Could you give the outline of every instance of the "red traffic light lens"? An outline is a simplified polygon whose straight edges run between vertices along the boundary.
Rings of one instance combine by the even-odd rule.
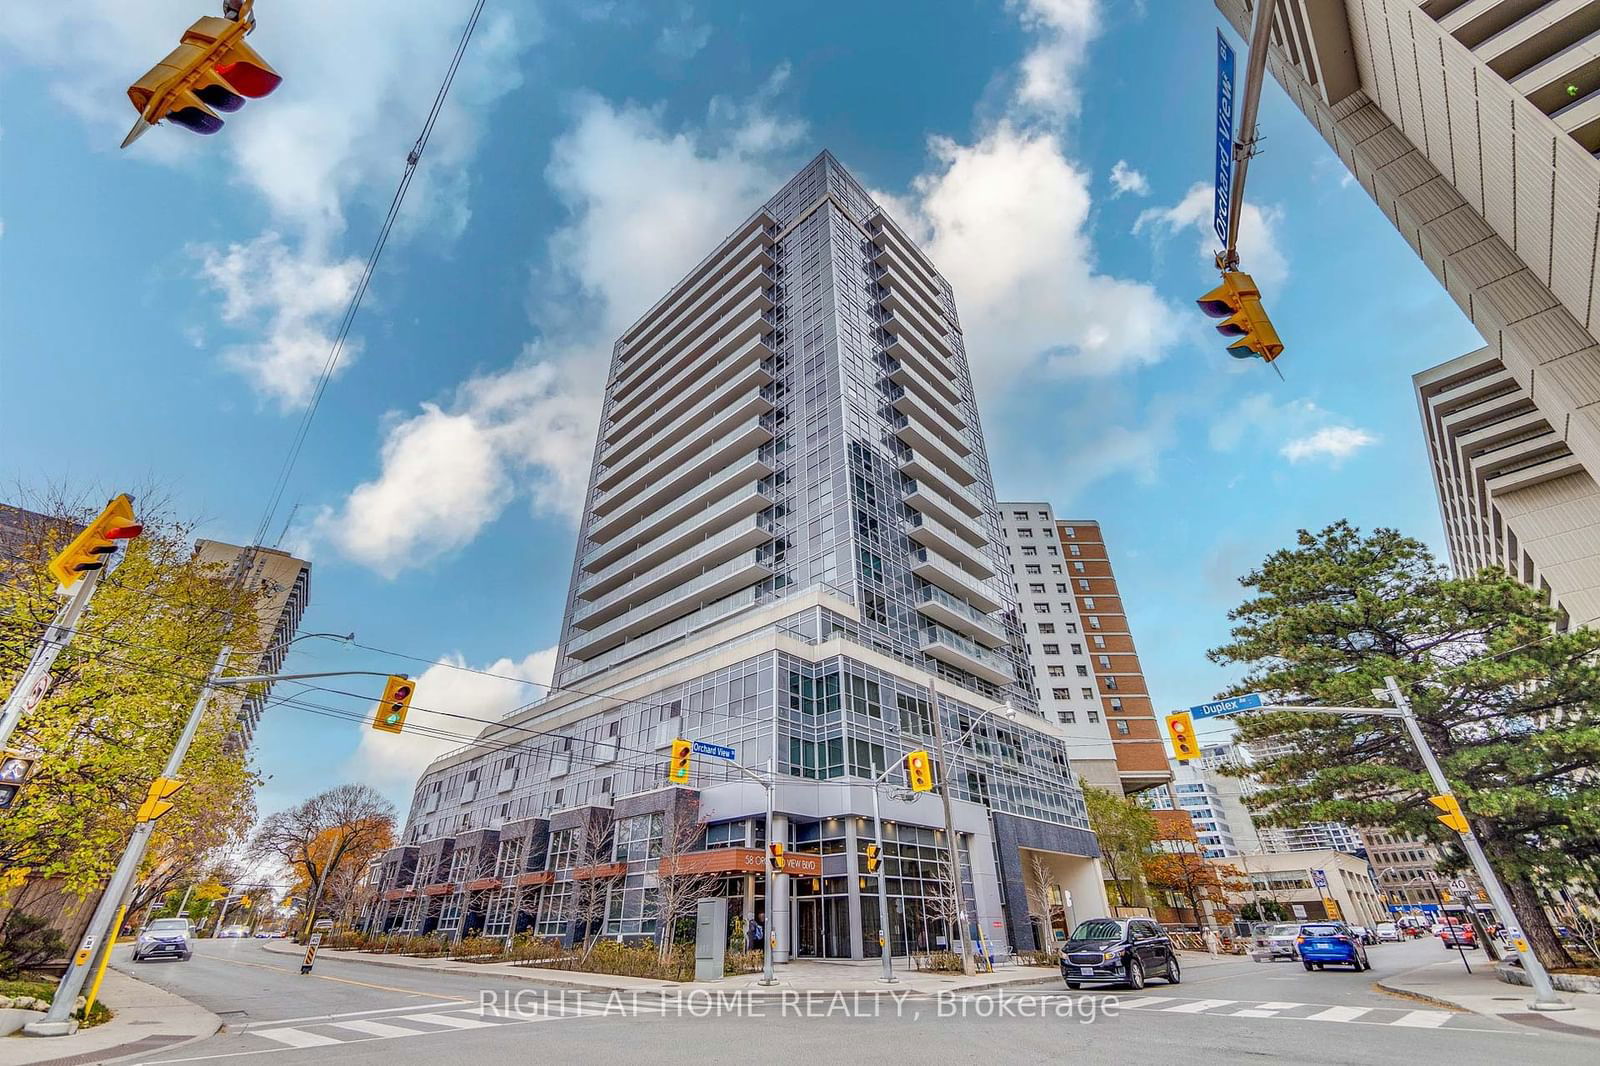
[[[281,76],[245,61],[217,65],[214,70],[245,97],[256,98],[264,97],[276,89],[282,80]]]
[[[225,125],[222,119],[193,107],[176,110],[168,114],[167,118],[174,123],[202,135],[209,135],[217,132]]]
[[[1223,318],[1230,315],[1235,311],[1226,303],[1219,300],[1200,299],[1197,303],[1203,313],[1213,318]]]
[[[244,97],[234,93],[222,86],[213,84],[200,87],[194,90],[196,96],[203,102],[215,110],[230,113],[240,110],[246,102]]]
[[[114,540],[134,539],[140,536],[143,530],[142,524],[131,524],[122,526],[112,527],[104,531],[102,535],[105,539]]]

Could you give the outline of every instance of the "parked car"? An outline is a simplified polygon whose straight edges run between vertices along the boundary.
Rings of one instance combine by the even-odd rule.
[[[1377,943],[1378,939],[1376,933],[1366,926],[1362,925],[1349,925],[1348,927],[1360,940],[1365,945],[1373,945]]]
[[[1437,934],[1446,950],[1454,948],[1459,945],[1468,948],[1477,948],[1475,932],[1471,925],[1455,921],[1440,924]]]
[[[1297,948],[1306,971],[1319,969],[1331,964],[1349,964],[1358,972],[1371,968],[1364,946],[1349,926],[1339,922],[1302,923],[1297,941]]]
[[[1062,947],[1060,958],[1061,973],[1068,989],[1076,990],[1086,983],[1119,983],[1133,989],[1143,988],[1149,976],[1161,976],[1170,984],[1178,984],[1181,978],[1181,968],[1171,941],[1164,928],[1153,920],[1141,918],[1097,918],[1080,923]]]
[[[218,934],[219,938],[245,938],[249,936],[249,932],[247,928],[243,926],[233,926],[225,928]]]
[[[1251,938],[1250,955],[1255,962],[1273,961],[1281,957],[1293,960],[1298,957],[1296,942],[1300,929],[1299,923],[1261,923],[1255,927]]]
[[[1402,936],[1399,927],[1393,922],[1380,922],[1373,928],[1379,942],[1399,942]]]
[[[137,936],[132,954],[132,960],[137,963],[158,957],[175,957],[182,961],[188,961],[192,955],[191,939],[193,931],[189,921],[183,918],[162,918],[152,920]]]

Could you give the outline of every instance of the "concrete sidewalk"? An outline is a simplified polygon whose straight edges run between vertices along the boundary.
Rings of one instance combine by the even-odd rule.
[[[1377,982],[1379,989],[1463,1010],[1500,1018],[1548,1031],[1600,1038],[1600,996],[1582,993],[1557,993],[1575,1009],[1561,1012],[1537,1012],[1530,1009],[1532,989],[1499,980],[1492,963],[1474,958],[1473,972],[1468,975],[1458,958],[1452,957],[1392,975]]]
[[[973,975],[923,972],[902,968],[903,960],[895,960],[896,984],[883,984],[879,960],[796,960],[776,967],[777,985],[769,987],[759,985],[760,973],[729,976],[718,982],[679,982],[498,963],[476,963],[467,961],[324,949],[318,958],[356,961],[382,967],[523,980],[553,987],[600,993],[620,992],[658,994],[667,990],[682,993],[698,990],[777,995],[788,993],[887,993],[925,995],[956,992],[967,993],[1040,987],[1064,988],[1058,967],[1000,966],[996,972]],[[1187,973],[1229,960],[1227,955],[1215,960],[1204,954],[1184,952],[1179,960]],[[305,949],[280,941],[263,942],[263,949],[274,954],[301,955]]]
[[[139,981],[113,969],[107,969],[99,998],[114,1012],[112,1019],[105,1024],[63,1037],[28,1037],[19,1033],[0,1041],[0,1066],[59,1066],[109,1062],[128,1056],[167,1050],[215,1034],[221,1026],[221,1019],[205,1009],[164,990]]]

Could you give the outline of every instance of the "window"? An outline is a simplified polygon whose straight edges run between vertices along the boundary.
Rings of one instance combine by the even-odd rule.
[[[1099,712],[1096,710],[1090,710],[1088,713],[1088,720],[1091,722],[1099,722]]]
[[[1087,700],[1090,700],[1094,699],[1094,689],[1085,687],[1081,690],[1083,698]]]
[[[1040,564],[1025,564],[1025,572],[1029,575],[1039,575],[1041,572]]]
[[[1055,634],[1056,630],[1055,624],[1051,623],[1039,623],[1038,629],[1040,634],[1045,635]]]
[[[1100,667],[1105,670],[1109,670],[1111,666],[1108,655],[1097,655],[1097,660]]]
[[[1080,561],[1075,561],[1072,565],[1075,573],[1085,573],[1085,568],[1084,563]]]
[[[1076,720],[1076,716],[1075,711],[1070,710],[1058,711],[1058,718],[1061,723],[1066,724],[1074,724]]]
[[[1057,687],[1052,690],[1053,699],[1062,700],[1066,700],[1070,699],[1070,690],[1063,687]]]
[[[1050,613],[1050,606],[1048,603],[1040,602],[1035,602],[1033,605],[1034,612],[1038,614],[1046,614]]]
[[[505,759],[501,765],[496,792],[503,793],[509,791],[515,783],[517,775],[516,766],[516,757],[512,756]]]
[[[464,779],[459,802],[465,804],[475,799],[478,791],[479,769],[475,768],[466,772]]]
[[[1045,585],[1042,583],[1031,583],[1029,586],[1030,593],[1037,594],[1045,594]]]
[[[1101,628],[1099,619],[1095,616],[1089,616],[1088,621],[1091,628],[1097,629]]]
[[[1078,632],[1078,625],[1074,622],[1066,622],[1068,623],[1063,623],[1065,632],[1075,634]]]
[[[1084,608],[1090,610],[1095,610],[1096,606],[1095,599],[1092,597],[1084,597]]]
[[[520,873],[525,851],[525,838],[503,840],[499,843],[495,867],[495,876],[504,878]]]
[[[1074,655],[1081,655],[1083,652],[1083,646],[1077,642],[1070,645],[1071,651]]]
[[[1115,690],[1118,686],[1116,677],[1106,677],[1102,679],[1105,686],[1108,690]]]
[[[455,850],[452,855],[448,874],[446,880],[450,882],[458,882],[471,879],[476,876],[476,867],[477,849],[473,847],[468,847]]]
[[[1075,528],[1071,526],[1059,526],[1058,528],[1062,536],[1071,538],[1076,536]]]
[[[1060,678],[1066,676],[1064,667],[1060,665],[1051,665],[1047,667],[1048,675],[1053,678]]]
[[[1088,677],[1088,670],[1086,666],[1082,665],[1079,665],[1075,667],[1078,677]]]
[[[1124,719],[1115,719],[1116,730],[1118,734],[1124,736],[1129,735],[1130,730],[1128,722]]]
[[[1056,583],[1056,592],[1059,594],[1065,594],[1069,592],[1069,586],[1065,583]]]
[[[515,911],[516,889],[502,889],[491,895],[486,911],[483,935],[489,937],[504,937],[511,934]]]
[[[1079,545],[1074,544],[1069,546],[1069,551],[1071,555],[1076,556],[1080,555],[1081,551]]]
[[[1051,573],[1057,575],[1063,574],[1062,568],[1060,564],[1051,564]]]
[[[1012,513],[1014,521],[1022,522],[1028,520],[1028,511],[1013,511]]]
[[[1037,555],[1037,548],[1033,546],[1022,546],[1021,551],[1022,555],[1026,557],[1032,557]]]
[[[547,860],[547,869],[554,871],[569,870],[575,865],[577,844],[577,829],[567,827],[550,835]]]
[[[618,819],[615,828],[613,851],[613,861],[626,862],[660,858],[662,844],[662,814],[654,813],[628,818]]]
[[[1018,530],[1019,537],[1024,538],[1032,538],[1034,535],[1034,531],[1029,528],[1023,528]]]
[[[1053,556],[1059,556],[1059,549],[1053,545],[1049,545],[1047,548],[1048,553]]]
[[[1060,645],[1053,643],[1047,643],[1042,646],[1043,654],[1051,655],[1060,654]]]
[[[1090,588],[1088,579],[1084,578],[1080,578],[1078,581],[1080,591],[1087,592]]]
[[[1041,510],[1037,512],[1038,519],[1041,521],[1049,521],[1049,511]]]
[[[1110,702],[1112,709],[1120,711],[1123,709],[1123,704],[1120,697],[1113,697]]]
[[[1105,642],[1103,636],[1095,635],[1091,637],[1096,648],[1105,648]]]

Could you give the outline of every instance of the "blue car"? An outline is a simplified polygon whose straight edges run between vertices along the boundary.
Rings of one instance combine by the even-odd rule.
[[[1343,923],[1330,921],[1302,924],[1296,943],[1298,953],[1306,970],[1321,969],[1328,964],[1349,964],[1358,972],[1372,968],[1359,936]]]

